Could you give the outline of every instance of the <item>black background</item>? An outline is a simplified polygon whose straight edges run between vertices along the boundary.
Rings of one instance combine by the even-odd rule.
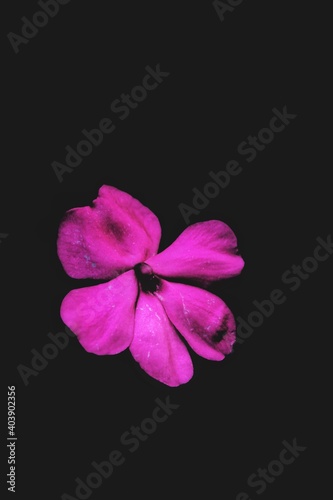
[[[259,495],[245,483],[250,474],[277,458],[285,440],[308,447],[260,497],[265,498],[297,498],[331,491],[324,488],[327,400],[328,392],[325,356],[332,327],[328,289],[332,260],[320,263],[318,270],[293,293],[281,280],[281,274],[313,253],[318,235],[325,239],[331,230],[330,159],[326,154],[330,134],[324,120],[331,115],[325,97],[328,60],[324,58],[325,30],[321,26],[325,15],[318,7],[308,10],[302,3],[245,1],[221,22],[211,2],[70,2],[15,55],[6,35],[12,31],[20,35],[23,15],[30,19],[39,8],[35,0],[2,3],[3,81],[3,136],[0,196],[1,219],[0,232],[9,236],[0,241],[2,300],[2,365],[6,369],[2,395],[5,415],[7,386],[16,385],[17,423],[17,498],[60,499],[64,492],[75,496],[75,477],[85,479],[92,470],[91,462],[105,460],[113,449],[121,449],[126,460],[90,497],[97,499],[118,497],[204,494],[206,498],[234,498],[243,490],[253,499]],[[192,202],[192,188],[204,189],[210,171],[219,172],[231,158],[238,160],[244,170],[190,222],[220,219],[230,225],[238,237],[239,248],[246,264],[241,276],[213,286],[212,290],[226,301],[236,316],[246,317],[254,309],[253,301],[267,299],[274,288],[281,288],[288,299],[221,363],[209,362],[192,353],[195,372],[191,382],[172,389],[151,379],[137,366],[128,352],[112,357],[99,357],[85,352],[76,339],[25,386],[16,368],[20,364],[30,366],[33,347],[40,352],[48,341],[47,334],[65,330],[58,311],[63,297],[72,289],[92,283],[67,277],[55,253],[59,221],[67,209],[91,204],[102,184],[114,185],[136,197],[159,217],[163,232],[161,248],[166,247],[187,227],[177,205]],[[83,138],[80,130],[95,128],[103,117],[113,118],[117,128],[60,184],[50,164],[54,161],[64,162],[66,144],[74,147]],[[239,143],[269,124],[273,108],[283,109],[298,116],[250,164],[236,152]],[[180,407],[132,454],[119,443],[121,434],[151,415],[157,398],[167,398]],[[142,82],[146,65],[171,73],[123,122],[109,110],[112,101]],[[2,482],[8,469],[4,452]],[[2,434],[7,430],[4,416]]]

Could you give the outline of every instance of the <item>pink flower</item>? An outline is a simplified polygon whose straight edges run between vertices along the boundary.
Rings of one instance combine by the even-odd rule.
[[[69,210],[60,225],[57,244],[58,254],[66,273],[73,278],[92,278],[106,281],[101,284],[70,291],[62,302],[60,314],[63,321],[75,334],[86,351],[99,355],[114,355],[128,348],[136,361],[150,376],[169,386],[176,386],[187,383],[193,375],[193,364],[187,348],[182,339],[199,355],[210,360],[219,361],[229,354],[236,339],[236,327],[233,315],[225,303],[217,296],[202,288],[215,281],[239,275],[245,263],[237,251],[237,240],[231,229],[221,221],[213,220],[191,225],[165,250],[157,254],[161,235],[161,228],[157,217],[137,200],[128,194],[113,187],[105,185],[99,189],[98,196],[92,205]],[[201,285],[197,286],[179,283],[182,279]]]

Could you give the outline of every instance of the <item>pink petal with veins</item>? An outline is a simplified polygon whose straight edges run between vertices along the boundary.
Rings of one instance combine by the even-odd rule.
[[[170,320],[176,328],[183,336],[193,350],[199,355],[210,360],[220,361],[228,354],[232,351],[232,346],[236,339],[236,326],[234,317],[227,305],[217,296],[207,291],[200,288],[188,285],[176,283],[171,283],[165,280],[161,280],[161,285],[155,293],[161,301]]]
[[[70,277],[77,278],[110,279],[131,268],[136,264],[143,261],[157,253],[161,235],[161,229],[157,217],[146,207],[130,195],[113,187],[104,185],[99,190],[98,196],[94,201],[92,207],[88,206],[72,209],[67,212],[59,228],[57,247],[59,257],[65,270]]]
[[[166,278],[188,278],[197,280],[207,283],[235,276],[239,274],[243,268],[244,264],[242,257],[238,254],[236,237],[232,230],[224,222],[214,220],[194,224],[185,229],[181,234],[170,246],[160,253],[150,258],[145,262],[152,267],[155,274],[159,275]]]
[[[126,349],[130,344],[133,338],[135,310],[135,304],[138,293],[138,286],[134,271],[129,271],[106,283],[70,291],[63,300],[60,313],[63,321],[77,336],[79,341],[86,351],[99,355],[116,354]]]
[[[148,293],[140,292],[136,310],[134,336],[129,349],[135,359],[140,365],[142,369],[152,377],[165,384],[174,387],[188,382],[193,377],[193,368],[192,361],[187,349],[167,317],[165,311],[158,298],[153,295]]]

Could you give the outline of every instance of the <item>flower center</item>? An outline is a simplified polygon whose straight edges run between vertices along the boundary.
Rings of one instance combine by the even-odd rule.
[[[153,272],[152,268],[148,264],[144,263],[140,263],[134,266],[134,270],[143,292],[149,292],[153,293],[158,289],[160,285],[160,281]]]

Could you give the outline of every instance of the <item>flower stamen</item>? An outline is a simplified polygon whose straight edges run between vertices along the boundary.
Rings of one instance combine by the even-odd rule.
[[[141,286],[142,291],[148,293],[146,292],[154,293],[160,286],[160,281],[158,277],[154,274],[152,268],[148,264],[144,263],[140,263],[136,265],[135,264],[134,269],[137,279]]]

